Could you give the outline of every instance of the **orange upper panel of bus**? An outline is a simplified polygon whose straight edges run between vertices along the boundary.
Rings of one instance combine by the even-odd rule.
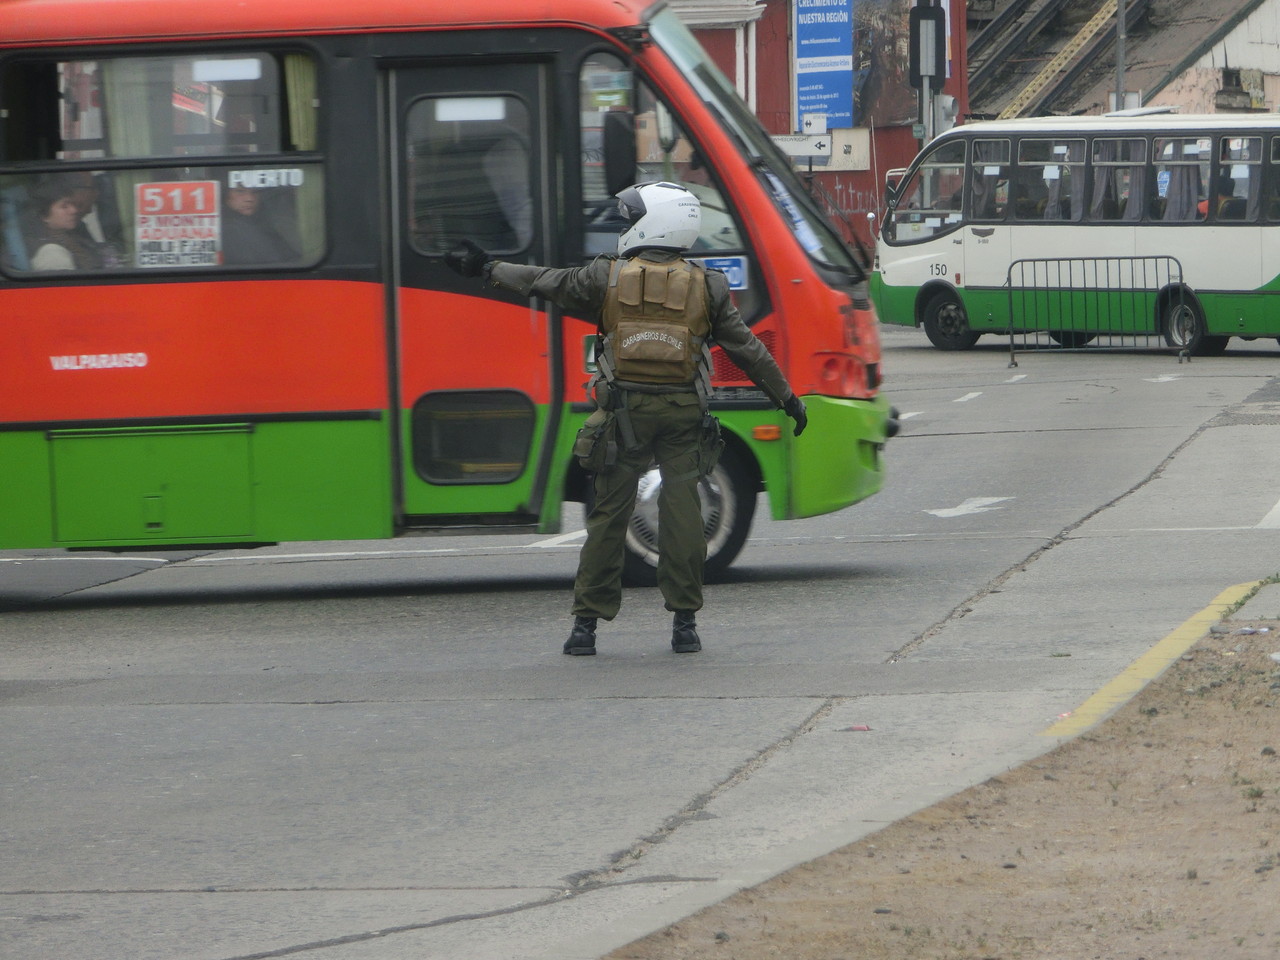
[[[258,0],[3,0],[3,13],[0,17],[0,47],[103,41],[163,39],[338,34],[424,29],[524,25],[586,25],[605,29],[632,26],[642,21],[641,12],[655,5],[653,0],[467,0],[458,4],[416,0]]]

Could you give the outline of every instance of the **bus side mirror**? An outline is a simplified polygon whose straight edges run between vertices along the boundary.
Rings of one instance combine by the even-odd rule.
[[[606,189],[610,197],[614,196],[634,183],[636,172],[636,141],[632,113],[619,111],[604,113],[603,132],[604,170]]]
[[[897,168],[887,171],[886,175],[884,193],[886,207],[893,205],[897,201],[900,188],[904,180],[906,172],[906,168]]]
[[[873,211],[868,211],[866,215],[870,235],[873,237],[877,236],[877,214]]]

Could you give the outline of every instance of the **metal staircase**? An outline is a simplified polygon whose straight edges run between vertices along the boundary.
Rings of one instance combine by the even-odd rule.
[[[1030,107],[1070,61],[1087,45],[1108,22],[1115,18],[1119,0],[1105,0],[1100,9],[1063,47],[999,114],[999,119],[1009,119],[1019,116]]]

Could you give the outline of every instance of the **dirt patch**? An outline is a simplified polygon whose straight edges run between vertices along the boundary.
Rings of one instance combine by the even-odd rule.
[[[809,862],[608,955],[607,960],[1048,960],[1205,960],[1275,960],[1280,954],[1280,664],[1269,656],[1280,649],[1280,622],[1229,622],[1229,633],[1209,635],[1107,721],[1041,758],[943,801],[838,851]],[[1266,626],[1268,633],[1238,633]]]

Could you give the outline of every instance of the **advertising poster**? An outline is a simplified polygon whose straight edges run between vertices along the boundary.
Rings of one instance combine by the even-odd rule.
[[[216,266],[220,263],[221,235],[219,209],[219,182],[209,181],[154,182],[138,184],[135,189],[135,266],[142,268],[169,267]]]

